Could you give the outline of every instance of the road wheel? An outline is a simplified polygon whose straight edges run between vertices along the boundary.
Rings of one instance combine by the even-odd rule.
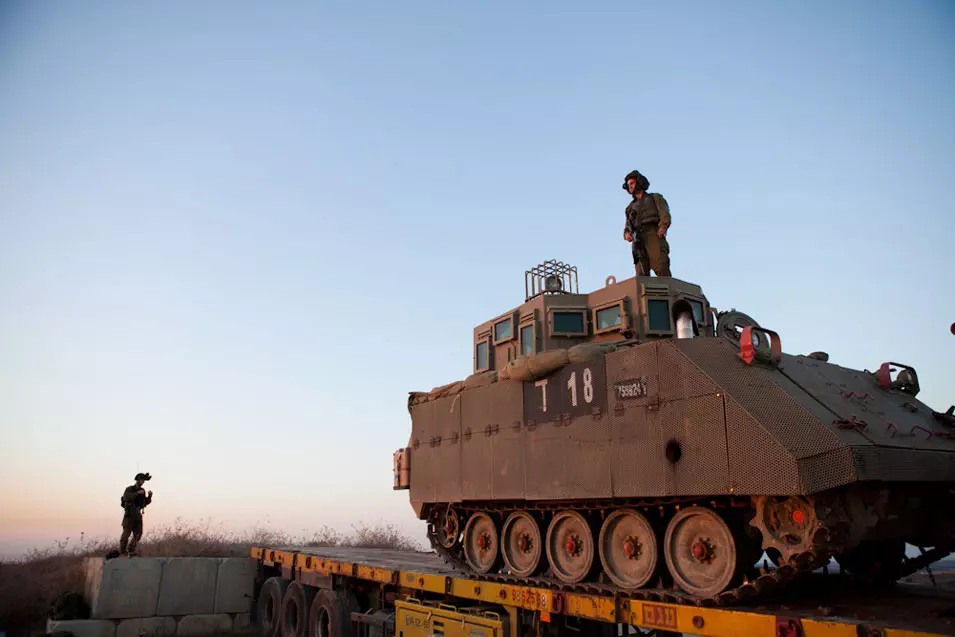
[[[494,522],[490,515],[484,512],[478,512],[471,516],[465,527],[463,544],[466,559],[471,568],[480,573],[488,573],[497,565],[500,554],[498,533]]]
[[[694,595],[705,597],[718,595],[738,579],[743,570],[738,554],[734,536],[726,522],[715,511],[702,507],[688,507],[678,512],[669,522],[664,541],[664,554],[668,568],[676,584],[683,590]]]
[[[614,583],[625,588],[638,588],[648,584],[656,571],[658,560],[658,545],[655,532],[646,517],[635,510],[623,509],[612,512],[605,520],[600,531],[598,543],[600,560],[607,575]]]
[[[523,511],[514,511],[505,522],[502,530],[501,551],[505,564],[515,574],[522,577],[530,576],[536,572],[540,564],[543,552],[540,529],[537,522],[530,513]]]
[[[550,522],[545,543],[548,561],[554,574],[565,583],[576,583],[582,581],[592,570],[594,563],[594,539],[590,526],[582,514],[575,511],[563,511],[556,514]]]

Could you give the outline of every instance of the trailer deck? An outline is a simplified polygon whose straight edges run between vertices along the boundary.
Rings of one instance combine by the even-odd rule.
[[[955,635],[955,590],[923,584],[901,583],[888,592],[854,590],[843,575],[815,573],[787,589],[783,600],[749,606],[744,604],[721,607],[703,607],[659,600],[636,599],[615,587],[593,586],[582,592],[541,580],[519,585],[476,579],[444,563],[436,554],[377,549],[286,546],[282,547],[252,547],[251,556],[264,567],[282,573],[281,577],[313,586],[326,585],[333,578],[344,581],[373,583],[404,598],[501,606],[513,616],[514,608],[532,613],[543,623],[562,622],[569,618],[684,634],[718,636],[729,635],[836,636],[926,637],[930,635]]]

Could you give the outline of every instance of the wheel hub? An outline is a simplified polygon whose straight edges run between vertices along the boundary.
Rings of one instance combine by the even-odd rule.
[[[693,556],[698,562],[706,564],[712,563],[712,562],[715,557],[715,549],[709,538],[703,538],[701,537],[695,541],[691,548]]]
[[[477,543],[478,547],[483,551],[489,550],[491,543],[491,539],[488,533],[482,533],[479,537]]]
[[[624,541],[623,548],[625,556],[630,559],[638,559],[642,551],[642,546],[637,538],[630,536]]]
[[[533,542],[528,533],[525,532],[520,534],[518,541],[518,547],[521,552],[526,554],[530,552],[533,546]]]
[[[577,535],[570,535],[567,540],[564,547],[566,551],[569,555],[575,556],[579,556],[582,546],[580,539]]]

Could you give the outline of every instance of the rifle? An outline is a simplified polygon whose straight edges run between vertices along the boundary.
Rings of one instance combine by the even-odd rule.
[[[625,230],[631,234],[631,247],[633,262],[639,274],[643,274],[643,265],[644,247],[641,240],[639,231],[634,228],[631,220],[628,214],[626,221]]]

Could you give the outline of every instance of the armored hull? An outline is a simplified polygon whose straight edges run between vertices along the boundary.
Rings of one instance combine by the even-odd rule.
[[[776,335],[752,325],[737,339],[716,337],[588,342],[515,358],[499,368],[409,399],[413,428],[409,446],[396,456],[396,487],[410,488],[410,501],[419,518],[428,520],[431,543],[439,553],[482,578],[553,578],[569,586],[610,585],[634,592],[677,588],[686,599],[725,601],[774,589],[794,575],[823,565],[834,555],[845,569],[865,579],[894,580],[951,551],[955,534],[955,445],[950,414],[937,413],[917,399],[917,375],[907,367],[893,380],[889,365],[872,372],[845,368],[818,357],[783,354]],[[907,561],[904,543],[933,548],[925,557]],[[759,574],[753,567],[765,550],[776,566]]]

